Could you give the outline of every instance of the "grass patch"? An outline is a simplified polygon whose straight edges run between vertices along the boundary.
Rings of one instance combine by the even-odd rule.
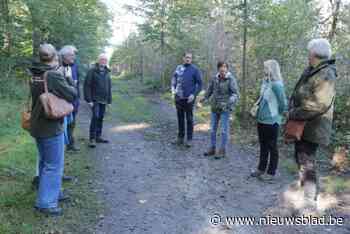
[[[113,77],[113,103],[111,107],[111,113],[113,118],[115,117],[119,119],[124,122],[151,122],[153,118],[154,109],[152,105],[148,101],[143,92],[144,88],[142,84],[137,80],[123,77]]]
[[[322,181],[323,185],[322,185],[327,193],[339,193],[347,191],[350,191],[350,180],[347,178],[331,175],[332,176],[327,176],[323,178],[322,177]]]
[[[83,150],[80,155],[66,155],[66,164],[65,168],[66,174],[74,176],[79,179],[76,183],[64,185],[73,199],[72,202],[61,205],[64,209],[64,216],[57,218],[47,218],[34,212],[33,208],[36,197],[36,192],[32,190],[31,183],[35,170],[37,151],[32,137],[20,127],[20,111],[21,101],[11,101],[2,99],[0,103],[0,144],[0,221],[0,233],[81,233],[91,233],[90,228],[94,227],[99,214],[101,207],[92,191],[92,184],[88,183],[89,178],[94,175],[92,166],[86,151]]]

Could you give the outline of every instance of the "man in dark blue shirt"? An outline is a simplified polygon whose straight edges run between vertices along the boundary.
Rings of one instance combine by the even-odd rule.
[[[185,118],[186,116],[187,128],[187,138],[186,147],[192,147],[193,131],[193,109],[196,97],[200,92],[202,88],[202,80],[200,70],[196,66],[192,64],[192,53],[186,52],[183,58],[183,64],[178,66],[177,67],[173,75],[171,84],[172,88],[172,94],[174,95],[177,112],[178,122],[178,132],[177,145],[184,145],[185,129]]]

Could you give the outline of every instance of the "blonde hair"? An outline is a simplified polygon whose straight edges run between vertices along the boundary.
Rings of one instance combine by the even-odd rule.
[[[275,60],[271,59],[264,62],[264,67],[267,68],[269,74],[269,79],[272,81],[283,81],[283,80],[280,69],[279,63]]]

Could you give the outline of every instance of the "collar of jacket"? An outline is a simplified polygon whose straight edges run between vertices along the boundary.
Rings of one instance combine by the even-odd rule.
[[[231,72],[227,72],[224,78],[225,80],[230,78],[232,76]],[[219,73],[217,73],[215,77],[218,79],[220,79],[219,75],[221,74]]]
[[[100,64],[96,63],[94,68],[96,72],[97,71],[98,73],[99,69],[99,65]],[[107,72],[111,72],[111,70],[106,66],[105,65],[105,69]]]
[[[331,65],[334,65],[336,61],[335,59],[325,59],[327,60],[322,60],[315,68],[311,66],[308,67],[304,75],[304,78],[308,78],[313,76],[325,68]]]
[[[335,64],[336,60],[334,59],[324,59],[326,60],[321,60],[320,63],[313,69],[317,69],[317,68],[329,65],[331,65]]]

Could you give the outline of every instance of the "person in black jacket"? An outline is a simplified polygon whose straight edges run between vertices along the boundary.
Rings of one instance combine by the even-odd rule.
[[[92,109],[92,117],[90,125],[90,140],[89,147],[93,148],[96,147],[96,143],[109,143],[109,141],[101,137],[102,133],[104,114],[105,114],[106,106],[107,105],[111,104],[112,99],[111,88],[111,81],[110,70],[107,66],[108,62],[108,58],[105,54],[101,54],[98,59],[98,63],[95,64],[88,72],[85,80],[84,87],[84,96],[85,100],[89,105]]]

